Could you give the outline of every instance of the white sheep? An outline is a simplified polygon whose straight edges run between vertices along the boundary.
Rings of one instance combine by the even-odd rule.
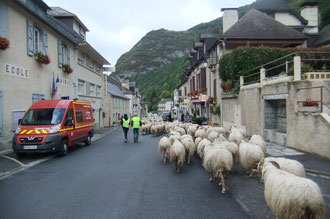
[[[197,153],[199,156],[199,157],[203,159],[204,155],[204,148],[207,144],[208,145],[212,143],[207,139],[206,138],[202,140],[201,140],[197,147]]]
[[[264,192],[265,199],[270,209],[276,216],[276,218],[286,218],[290,219],[297,218],[315,218],[324,219],[326,218],[323,198],[319,187],[316,183],[309,179],[300,177],[279,169],[280,165],[273,161],[272,161],[263,167],[264,183],[265,187]]]
[[[254,144],[260,146],[264,153],[265,156],[266,154],[266,143],[260,135],[252,135],[252,136],[249,141],[249,143]]]
[[[195,137],[207,138],[205,137],[207,137],[206,134],[205,130],[201,129],[197,130],[195,133]]]
[[[244,140],[244,138],[242,134],[238,131],[235,131],[235,130],[231,132],[228,138],[228,141],[233,142],[234,142],[239,145],[242,140]]]
[[[182,135],[181,138],[187,138],[194,142],[194,140],[192,136],[188,134],[184,134],[186,135]]]
[[[239,162],[239,148],[237,144],[233,142],[224,141],[223,140],[221,144],[224,145],[227,150],[231,153],[233,157],[235,162]]]
[[[250,169],[250,177],[252,177],[253,172],[258,172],[257,168],[258,164],[264,157],[264,155],[262,150],[259,146],[252,144],[248,143],[243,140],[241,144],[240,142],[239,149],[239,159],[242,166],[249,171]]]
[[[181,134],[179,132],[171,131],[169,134],[169,138],[171,142],[172,145],[176,139],[180,139],[181,138]]]
[[[211,131],[211,133],[210,131],[207,137],[207,139],[211,141],[212,142],[214,142],[215,139],[219,137],[219,133],[215,131]]]
[[[170,153],[169,151],[170,157],[170,162],[175,163],[176,167],[176,171],[179,172],[179,168],[182,167],[183,164],[185,159],[185,148],[180,141],[181,140],[176,139],[170,148]]]
[[[214,131],[218,132],[220,134],[225,134],[226,130],[222,127],[214,127],[214,129],[213,127]]]
[[[233,131],[237,131],[240,132],[244,137],[246,134],[246,130],[242,128],[239,128],[235,126],[231,126],[230,130],[231,132]]]
[[[306,178],[306,174],[304,166],[299,162],[295,160],[281,157],[267,157],[265,158],[259,162],[258,166],[258,170],[261,174],[261,171],[264,165],[265,165],[271,161],[274,161],[279,164],[281,170],[288,172],[297,176],[298,176]],[[263,178],[260,180],[263,181]]]
[[[198,137],[195,139],[195,143],[196,147],[197,147],[202,139],[203,138]]]
[[[197,129],[197,126],[191,125],[190,124],[187,130],[187,134],[189,134],[193,136],[194,136]]]
[[[211,176],[210,181],[212,181],[212,176],[214,179],[219,178],[220,178],[220,180],[219,187],[221,184],[222,188],[222,193],[225,193],[226,191],[224,179],[224,175],[225,175],[231,170],[233,165],[233,161],[231,153],[227,150],[223,148],[215,147],[208,147],[208,150],[205,151],[205,155],[203,161],[203,166],[207,171],[211,173]]]
[[[177,127],[173,130],[178,132],[182,135],[185,135],[186,133],[185,129],[178,127]]]
[[[188,137],[186,137],[182,136],[181,138],[181,142],[185,148],[186,154],[186,156],[187,164],[190,165],[191,159],[191,158],[194,154],[196,150],[195,144],[194,144],[193,140]]]
[[[163,162],[165,166],[167,159],[169,152],[170,146],[171,148],[171,143],[169,138],[164,136],[164,137],[161,138],[159,142],[158,147],[159,152],[163,155]]]

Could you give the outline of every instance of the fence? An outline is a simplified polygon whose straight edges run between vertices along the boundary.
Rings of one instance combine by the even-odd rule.
[[[295,81],[305,79],[330,79],[330,52],[326,51],[301,51],[297,52],[291,53],[285,56],[247,71],[244,75],[248,76],[241,76],[240,81],[241,87],[252,84],[260,83],[261,85],[265,81],[275,80],[282,77],[293,76]],[[313,74],[309,75],[311,71]],[[249,72],[253,72],[250,75]]]

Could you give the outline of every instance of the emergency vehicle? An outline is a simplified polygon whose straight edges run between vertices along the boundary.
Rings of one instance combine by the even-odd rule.
[[[91,104],[86,102],[80,102],[72,100],[61,99],[59,100],[43,100],[33,103],[22,119],[21,119],[13,137],[12,146],[13,150],[18,156],[22,156],[29,152],[49,152],[58,151],[61,156],[66,155],[70,146],[83,142],[87,145],[91,145],[91,139],[94,133],[94,125],[93,110]]]

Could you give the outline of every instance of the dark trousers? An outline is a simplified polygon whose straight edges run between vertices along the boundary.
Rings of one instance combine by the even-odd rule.
[[[124,136],[125,140],[127,140],[127,135],[129,128],[121,127],[123,128]]]

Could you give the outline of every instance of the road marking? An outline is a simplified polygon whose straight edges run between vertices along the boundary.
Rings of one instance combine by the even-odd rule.
[[[309,174],[310,176],[322,178],[330,180],[330,176],[325,175],[321,173],[313,173],[306,171],[308,176]]]
[[[21,162],[14,158],[4,155],[0,155],[0,156],[11,160],[21,165],[21,166],[25,166],[25,164]]]
[[[53,155],[53,156],[48,157],[32,162],[28,164],[14,169],[6,172],[1,175],[0,173],[0,181],[10,176],[22,171],[26,169],[34,166],[41,163],[46,161],[55,157],[57,155]]]
[[[6,150],[0,151],[0,154],[7,154],[13,152],[13,150],[11,149]]]

